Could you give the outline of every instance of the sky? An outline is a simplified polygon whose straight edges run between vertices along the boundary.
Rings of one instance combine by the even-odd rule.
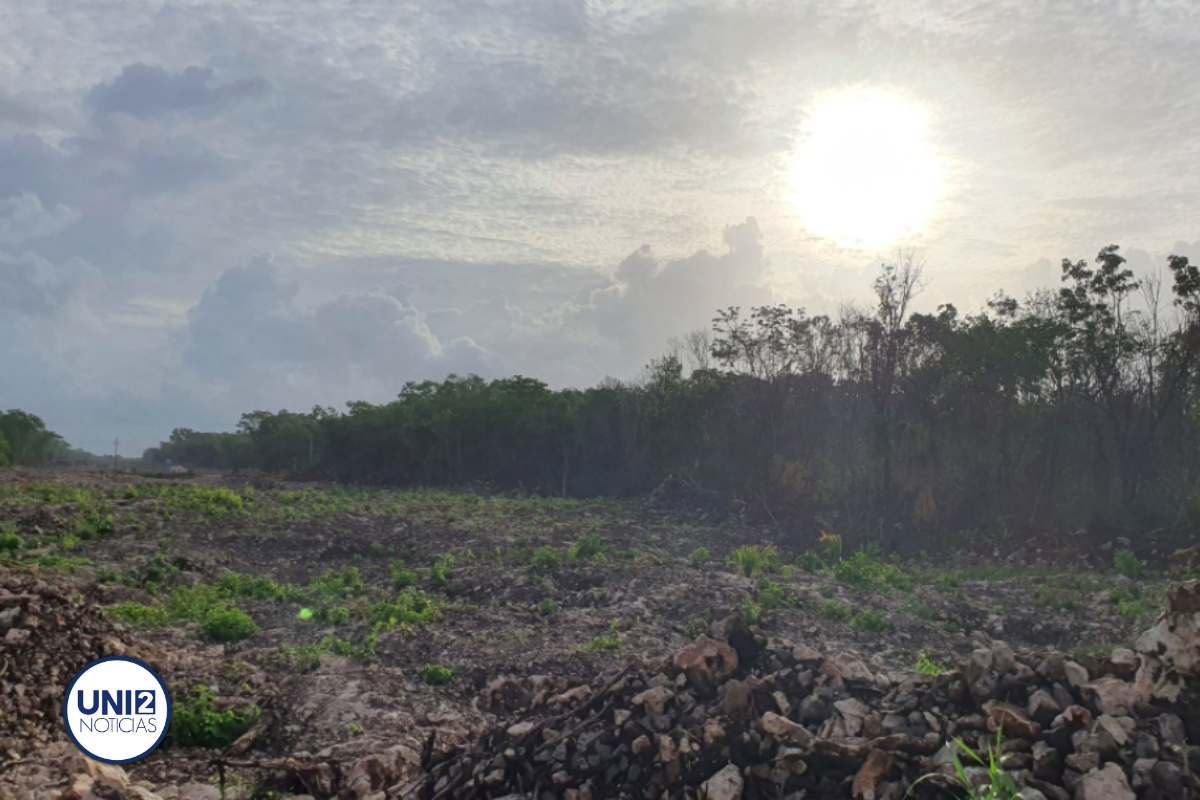
[[[948,302],[971,311],[1002,287],[1015,295],[1058,282],[1061,258],[1090,259],[1106,244],[1119,244],[1139,271],[1161,270],[1169,253],[1200,255],[1200,4],[1111,0],[664,2],[657,0],[313,0],[150,3],[27,0],[0,6],[0,407],[31,410],[78,447],[136,455],[179,427],[232,430],[242,412],[388,401],[409,381],[463,374],[536,376],[557,388],[632,378],[676,336],[708,325],[718,308],[780,302],[828,313],[845,301],[866,302],[874,270],[900,247],[916,249],[926,266],[921,308]]]

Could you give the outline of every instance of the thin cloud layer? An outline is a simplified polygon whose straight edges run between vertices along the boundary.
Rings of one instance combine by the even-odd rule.
[[[809,234],[787,197],[789,162],[819,96],[855,86],[884,87],[925,109],[947,192],[912,244],[923,250],[932,284],[923,302],[982,303],[994,290],[1055,283],[1059,258],[1086,258],[1113,241],[1154,265],[1181,242],[1197,241],[1200,154],[1193,145],[1200,122],[1200,8],[1145,2],[1073,8],[1031,0],[975,3],[617,2],[534,0],[415,2],[212,3],[170,6],[134,0],[117,16],[100,6],[32,1],[6,10],[0,36],[0,324],[0,406],[38,410],[73,442],[100,450],[119,434],[138,447],[151,445],[176,425],[228,428],[245,409],[388,399],[407,381],[461,373],[533,375],[557,385],[588,385],[608,375],[631,377],[674,336],[707,324],[718,308],[783,300],[825,311],[867,292],[878,253],[847,250]]]

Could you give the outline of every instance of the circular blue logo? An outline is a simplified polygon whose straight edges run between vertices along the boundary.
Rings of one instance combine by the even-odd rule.
[[[68,687],[62,706],[63,720],[71,740],[84,754],[97,761],[110,764],[126,764],[145,758],[160,744],[169,727],[172,711],[171,698],[161,677],[143,661],[123,656],[111,656],[90,663],[77,674]]]

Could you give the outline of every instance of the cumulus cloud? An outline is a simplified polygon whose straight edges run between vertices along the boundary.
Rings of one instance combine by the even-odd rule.
[[[61,231],[79,219],[79,213],[61,204],[47,209],[36,195],[27,192],[20,195],[7,198],[0,198],[0,244],[11,244],[46,237]]]
[[[249,99],[261,98],[269,92],[270,84],[262,77],[241,79],[222,84],[214,82],[213,69],[190,66],[175,74],[159,66],[136,63],[125,66],[117,78],[94,86],[84,98],[84,105],[99,117],[120,112],[143,119],[174,112],[192,112],[213,113],[230,104]]]

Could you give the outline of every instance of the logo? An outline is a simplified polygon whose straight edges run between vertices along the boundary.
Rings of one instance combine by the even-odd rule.
[[[92,662],[78,673],[69,686],[63,702],[63,717],[69,736],[81,751],[96,761],[112,764],[125,764],[140,760],[151,753],[163,739],[171,719],[172,704],[165,685],[157,673],[141,661],[129,657],[113,656]]]

